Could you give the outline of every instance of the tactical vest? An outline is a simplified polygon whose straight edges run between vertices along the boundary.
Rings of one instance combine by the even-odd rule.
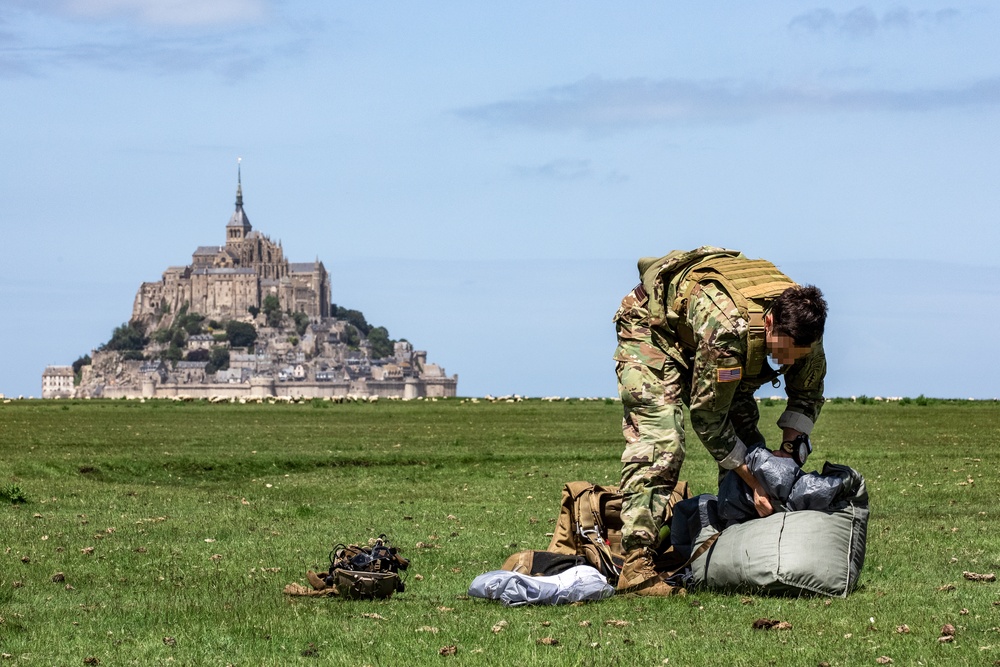
[[[688,301],[696,285],[716,281],[733,300],[741,316],[749,324],[746,366],[746,377],[756,377],[760,372],[766,357],[764,317],[770,302],[788,288],[797,285],[772,263],[762,259],[750,260],[738,251],[709,246],[704,246],[692,251],[674,251],[661,258],[641,258],[638,265],[643,286],[648,296],[649,325],[662,327],[672,333],[685,348],[694,349],[696,344],[694,334],[686,320]]]

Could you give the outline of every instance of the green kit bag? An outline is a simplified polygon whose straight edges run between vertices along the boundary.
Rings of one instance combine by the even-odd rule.
[[[863,480],[855,496],[828,511],[808,510],[776,513],[770,516],[731,526],[720,532],[710,525],[703,527],[693,544],[695,549],[711,540],[715,540],[708,549],[691,563],[694,585],[715,589],[784,594],[816,594],[843,598],[855,589],[865,559],[867,526],[869,514],[868,499]]]

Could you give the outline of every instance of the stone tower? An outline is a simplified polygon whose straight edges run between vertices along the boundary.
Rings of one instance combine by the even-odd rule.
[[[227,246],[239,243],[246,239],[252,230],[252,227],[243,209],[243,201],[241,181],[241,168],[238,162],[238,185],[235,206],[235,210],[226,228],[227,232],[226,241]]]

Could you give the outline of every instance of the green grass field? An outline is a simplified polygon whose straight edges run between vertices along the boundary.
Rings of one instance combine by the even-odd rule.
[[[871,501],[867,559],[858,591],[846,599],[788,598],[693,592],[685,598],[647,599],[624,596],[582,606],[513,608],[464,596],[471,580],[517,550],[546,547],[564,482],[580,479],[616,484],[621,450],[620,405],[601,401],[490,403],[449,400],[410,403],[262,405],[113,401],[13,401],[0,407],[0,665],[265,665],[287,664],[374,665],[609,665],[875,665],[885,655],[896,665],[1000,665],[1000,583],[968,581],[962,572],[993,573],[1000,570],[1000,541],[997,537],[1000,405],[993,402],[952,402],[924,405],[828,403],[813,437],[816,450],[806,469],[828,460],[853,466],[866,475]],[[326,569],[333,544],[361,541],[384,531],[412,562],[406,591],[385,602],[284,597],[284,584],[304,581],[306,569]],[[696,492],[714,492],[715,465],[691,435],[684,475]],[[754,630],[759,617],[791,622],[791,630]],[[781,403],[761,408],[772,441]],[[945,623],[956,626],[954,642],[938,642]]]

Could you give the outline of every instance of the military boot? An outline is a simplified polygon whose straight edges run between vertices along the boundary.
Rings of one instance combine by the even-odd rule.
[[[637,595],[665,597],[675,595],[685,595],[686,591],[680,587],[673,586],[664,581],[654,565],[654,551],[649,548],[637,548],[628,552],[617,585],[617,593],[632,593]]]

